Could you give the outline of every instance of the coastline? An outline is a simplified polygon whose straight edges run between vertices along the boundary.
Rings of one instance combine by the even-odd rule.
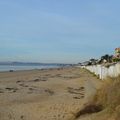
[[[20,120],[70,120],[68,119],[74,120],[75,116],[75,115],[84,105],[86,103],[91,99],[94,94],[96,90],[97,89],[102,85],[101,81],[96,78],[88,72],[79,68],[73,67],[69,67],[67,68],[53,68],[41,70],[27,70],[23,71],[5,72],[0,73],[0,118],[3,120],[13,120],[11,119]]]
[[[6,64],[2,65],[1,63],[0,66],[0,72],[12,71],[16,71],[27,70],[32,70],[39,69],[37,70],[43,69],[47,69],[56,68],[67,67],[67,65],[53,64],[43,64],[39,65],[27,64],[21,64],[23,65],[16,64],[12,64],[14,65],[8,64],[9,65]]]

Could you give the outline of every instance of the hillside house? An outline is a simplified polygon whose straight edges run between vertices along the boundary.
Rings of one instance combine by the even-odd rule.
[[[120,59],[120,47],[118,48],[116,48],[115,51],[115,56],[113,57]]]

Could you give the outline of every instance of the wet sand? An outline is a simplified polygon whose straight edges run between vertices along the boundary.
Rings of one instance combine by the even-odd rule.
[[[0,75],[0,120],[73,120],[75,119],[75,115],[93,96],[96,91],[101,86],[102,82],[88,72],[82,69],[78,68],[70,67],[72,68],[61,68],[57,69],[39,70],[22,71],[6,72],[1,72]]]

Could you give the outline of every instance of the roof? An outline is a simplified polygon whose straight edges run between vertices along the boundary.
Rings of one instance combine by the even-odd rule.
[[[118,48],[116,48],[115,51],[116,53],[120,53],[120,47]]]

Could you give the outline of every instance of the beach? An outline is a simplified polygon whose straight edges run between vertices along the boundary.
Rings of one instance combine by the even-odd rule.
[[[0,120],[75,120],[75,115],[79,110],[83,108],[85,104],[90,101],[94,95],[97,89],[99,89],[102,84],[102,81],[98,79],[87,71],[83,69],[75,67],[69,67],[67,68],[56,68],[52,69],[32,70],[20,71],[4,72],[0,72]]]

